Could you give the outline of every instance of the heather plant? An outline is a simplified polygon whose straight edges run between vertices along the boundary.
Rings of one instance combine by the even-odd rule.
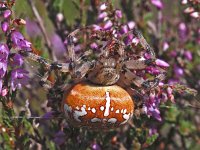
[[[200,91],[200,63],[199,59],[200,41],[199,10],[199,0],[189,0],[175,1],[170,3],[166,0],[120,1],[105,2],[96,0],[76,1],[65,1],[61,0],[49,1],[34,1],[30,0],[24,1],[7,0],[0,2],[1,27],[0,56],[0,100],[1,104],[0,115],[0,149],[91,149],[95,150],[106,149],[200,149],[199,127],[200,123],[199,112],[200,105],[198,96],[192,96]],[[34,62],[24,56],[22,52],[30,52],[38,55],[50,62],[69,62],[67,55],[67,46],[69,42],[66,38],[68,34],[78,28],[83,28],[87,26],[92,27],[82,31],[79,36],[75,39],[75,50],[78,55],[87,49],[91,49],[95,53],[99,53],[99,49],[104,43],[96,40],[102,31],[111,34],[124,42],[127,48],[136,50],[136,54],[140,53],[143,59],[149,59],[149,55],[146,51],[138,52],[140,48],[138,39],[128,32],[136,27],[141,30],[145,38],[155,51],[157,57],[154,64],[147,67],[143,70],[137,70],[136,74],[143,78],[150,78],[161,74],[164,69],[167,73],[167,79],[159,83],[157,88],[148,92],[140,91],[145,100],[139,112],[135,112],[132,120],[126,125],[119,128],[106,131],[101,131],[84,128],[77,128],[70,125],[66,120],[61,108],[62,98],[64,93],[59,90],[60,85],[64,82],[70,82],[68,75],[55,71],[50,74],[48,81],[53,84],[53,88],[47,91],[39,85],[41,77],[45,74],[45,67],[38,62]],[[91,37],[88,41],[88,33]]]

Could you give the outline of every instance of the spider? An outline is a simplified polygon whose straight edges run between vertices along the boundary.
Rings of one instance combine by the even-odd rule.
[[[52,70],[57,70],[61,72],[69,73],[74,82],[71,84],[63,85],[62,89],[65,94],[63,101],[62,108],[68,121],[75,126],[85,126],[93,128],[107,128],[118,127],[128,122],[134,114],[134,103],[135,99],[133,95],[139,93],[137,89],[144,89],[145,91],[149,91],[157,86],[159,82],[165,78],[165,73],[164,71],[153,79],[151,80],[146,80],[136,74],[133,70],[141,70],[146,68],[146,67],[154,64],[156,57],[154,51],[146,41],[140,32],[135,28],[128,32],[127,34],[131,33],[136,37],[137,37],[141,45],[151,57],[148,59],[140,59],[131,57],[126,50],[127,48],[123,41],[117,38],[111,33],[107,31],[95,31],[91,33],[94,40],[107,41],[105,45],[100,48],[100,53],[95,58],[91,59],[91,50],[86,50],[81,56],[77,57],[74,48],[74,40],[77,34],[83,30],[81,28],[75,30],[68,35],[68,46],[67,46],[70,62],[66,63],[57,63],[57,62],[50,64],[43,58],[30,52],[24,51],[19,52],[24,56],[27,57],[44,65],[47,71],[41,80],[41,85],[49,89],[53,86],[47,83],[48,76]],[[137,88],[133,89],[134,94],[128,93],[129,89],[131,89],[131,84],[134,84]]]

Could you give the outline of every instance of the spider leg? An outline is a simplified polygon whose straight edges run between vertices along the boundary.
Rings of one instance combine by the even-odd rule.
[[[144,69],[148,66],[154,63],[154,60],[152,59],[145,59],[147,60],[140,59],[136,60],[132,59],[132,60],[125,61],[124,64],[126,68],[131,69]]]
[[[70,33],[67,37],[67,42],[68,40],[67,46],[69,58],[70,58],[72,62],[75,62],[76,60],[75,52],[74,47],[74,41],[75,35],[79,32],[80,32],[81,29],[76,29],[76,30]]]
[[[150,54],[152,60],[155,60],[156,58],[156,57],[155,53],[153,49],[147,42],[139,30],[135,28],[134,28],[122,36],[124,37],[130,34],[131,33],[137,38],[138,38],[139,41],[142,47],[146,50],[148,54]]]
[[[82,60],[82,62],[80,58],[79,62],[80,60],[80,64],[74,64],[73,62],[65,63],[57,63],[59,62],[50,63],[47,61],[42,57],[35,54],[31,52],[25,51],[20,51],[20,54],[29,59],[33,60],[33,61],[41,63],[47,71],[45,73],[40,82],[41,85],[47,89],[50,89],[52,86],[52,84],[48,82],[48,78],[50,74],[53,70],[57,70],[61,72],[70,73],[72,77],[73,78],[77,79],[78,78],[83,78],[87,73],[87,72],[95,66],[95,61],[88,61]]]
[[[163,72],[154,78],[155,79],[149,80],[150,79],[145,80],[141,77],[138,76],[134,73],[127,69],[126,68],[125,77],[128,81],[129,80],[130,83],[134,83],[137,87],[142,88],[144,88],[144,90],[149,91],[157,86],[158,86],[159,82],[165,79],[165,72]]]
[[[118,85],[121,87],[122,87],[127,91],[134,101],[135,105],[135,113],[134,113],[136,117],[138,117],[142,114],[145,114],[146,112],[144,105],[146,98],[146,97],[140,90],[140,89],[135,88],[131,87],[132,82],[129,81],[132,81],[135,77],[139,79],[140,78],[133,75],[131,76],[126,74],[126,77],[125,74],[121,74],[123,75],[120,75],[120,78],[117,84]]]

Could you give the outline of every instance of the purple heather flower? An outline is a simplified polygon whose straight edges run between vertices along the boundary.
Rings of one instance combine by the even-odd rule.
[[[91,144],[91,149],[94,150],[101,150],[101,147],[98,145],[100,144],[98,144],[95,142]]]
[[[122,18],[122,14],[121,10],[116,10],[115,13],[115,17],[118,19]]]
[[[151,105],[151,106],[148,107],[147,106],[148,110],[147,114],[153,117],[159,121],[162,121],[162,118],[161,118],[159,109],[156,107]]]
[[[53,111],[51,111],[46,113],[41,117],[44,119],[52,119],[54,117],[54,113],[56,112]]]
[[[102,11],[106,10],[107,6],[106,3],[104,3],[100,5],[100,10]]]
[[[8,92],[8,89],[6,88],[2,90],[1,91],[1,96],[6,96]]]
[[[191,52],[187,50],[188,51],[184,51],[184,55],[187,60],[191,61],[193,57],[192,58],[192,53]]]
[[[158,134],[157,129],[154,127],[153,127],[149,129],[149,136],[151,136],[157,134]]]
[[[94,23],[93,28],[94,31],[101,30],[103,28],[101,26],[97,25],[96,26]]]
[[[6,21],[5,21],[1,23],[1,28],[3,32],[6,32],[7,31],[9,27],[9,23]]]
[[[18,68],[19,69],[12,70],[11,75],[11,87],[13,91],[17,89],[17,88],[21,88],[23,84],[24,85],[28,84],[28,78],[29,80],[28,75],[28,71]]]
[[[0,42],[0,62],[5,61],[7,61],[9,53],[9,50],[7,45],[5,44],[1,44]]]
[[[163,44],[163,51],[164,51],[168,50],[169,46],[168,42],[165,41]]]
[[[183,22],[179,24],[178,27],[178,34],[181,41],[185,42],[187,40],[188,34],[188,29],[185,23]]]
[[[1,78],[0,81],[0,93],[2,93],[3,82]]]
[[[54,140],[53,140],[57,145],[61,145],[64,144],[65,140],[65,133],[62,131],[58,131],[55,135]]]
[[[125,39],[124,43],[127,45],[131,43],[129,42],[132,42],[133,38],[133,34],[129,34]]]
[[[3,14],[3,16],[5,19],[11,16],[11,12],[12,14],[11,10],[5,10]]]
[[[146,70],[147,72],[154,75],[158,75],[160,72],[157,68],[149,66],[146,68]]]
[[[129,21],[131,22],[127,22],[129,23],[127,24],[130,30],[134,28],[136,24],[134,21]]]
[[[191,17],[196,18],[200,18],[200,13],[198,12],[192,12],[190,15]]]
[[[98,15],[98,19],[99,21],[105,19],[103,18],[107,17],[108,13],[107,15],[107,12],[103,12]]]
[[[26,49],[30,49],[31,45],[31,43],[29,41],[25,40],[24,36],[19,32],[17,31],[13,31],[11,34],[11,41],[13,42],[14,46],[20,49],[24,49],[22,50]]]
[[[92,49],[96,50],[98,47],[98,45],[97,44],[93,42],[93,43],[90,44],[91,49]]]
[[[0,78],[3,78],[7,70],[7,62],[0,62]]]
[[[151,3],[159,9],[163,9],[163,2],[160,0],[151,0]]]
[[[19,54],[15,54],[11,60],[10,63],[12,67],[18,66],[22,66],[22,65],[24,61],[23,57]]]
[[[113,24],[111,20],[108,20],[104,25],[104,29],[107,30],[111,28]]]
[[[180,78],[179,77],[183,76],[184,72],[184,70],[180,67],[176,65],[174,66],[174,70],[176,77]]]
[[[169,67],[169,64],[166,62],[160,59],[156,59],[156,61],[155,62],[157,66],[162,67]]]
[[[181,3],[183,4],[187,4],[188,2],[188,0],[182,0]]]
[[[128,26],[127,25],[123,25],[121,28],[120,33],[123,34],[128,32]]]
[[[4,3],[0,3],[0,8],[5,8],[6,7]]]
[[[9,51],[9,50],[6,44],[0,44],[0,78],[4,78],[3,77],[5,74],[7,70],[7,62]]]

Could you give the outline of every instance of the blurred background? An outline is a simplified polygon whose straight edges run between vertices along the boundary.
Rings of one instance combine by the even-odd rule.
[[[17,143],[18,147],[23,149],[92,149],[96,150],[105,149],[118,149],[122,150],[129,149],[187,149],[196,150],[200,149],[200,96],[193,97],[186,95],[175,94],[174,101],[166,100],[166,103],[160,105],[162,121],[158,121],[153,118],[144,117],[142,118],[134,118],[134,126],[128,125],[118,129],[107,132],[92,131],[84,129],[73,129],[69,128],[67,123],[61,119],[24,120],[24,124],[21,128],[19,139]],[[113,7],[122,11],[122,23],[137,25],[150,45],[154,48],[157,57],[169,63],[170,66],[167,72],[167,83],[179,83],[195,89],[200,93],[200,19],[199,21],[200,3],[198,0],[180,0],[176,1],[160,0],[112,0]],[[13,11],[14,18],[22,18],[27,21],[25,26],[18,28],[31,43],[35,52],[45,58],[50,62],[54,61],[63,62],[67,62],[66,39],[67,35],[75,29],[96,23],[102,17],[99,13],[99,6],[104,2],[99,0],[22,0],[16,2]],[[29,105],[32,116],[51,116],[51,107],[47,107],[47,101],[48,93],[39,84],[42,75],[41,65],[33,62],[26,61],[25,66],[29,72],[31,77],[30,84],[18,92],[14,107],[17,116],[24,108],[27,100],[29,101]],[[190,12],[188,8],[193,9],[195,13]],[[39,15],[37,16],[33,11],[34,8]],[[41,22],[44,26],[45,30],[42,29]],[[23,140],[23,147],[19,146]],[[50,80],[54,81],[53,76]]]

